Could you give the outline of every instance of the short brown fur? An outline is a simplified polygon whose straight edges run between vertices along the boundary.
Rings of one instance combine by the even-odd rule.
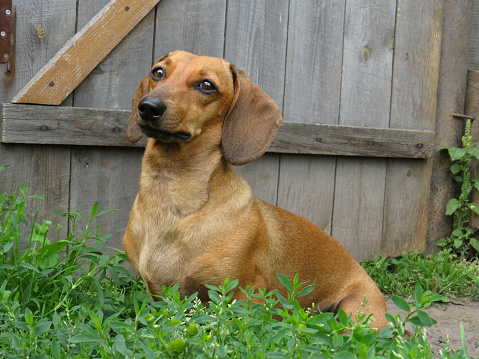
[[[298,273],[300,280],[316,284],[313,293],[297,299],[304,308],[316,304],[321,310],[337,312],[340,307],[348,313],[364,312],[363,301],[365,297],[375,320],[371,325],[381,330],[387,323],[385,318],[386,306],[383,296],[373,281],[362,268],[340,244],[315,225],[300,217],[255,198],[249,186],[232,166],[247,163],[261,156],[269,147],[282,120],[280,112],[273,100],[249,80],[245,72],[218,58],[200,57],[184,52],[175,52],[164,56],[154,65],[153,69],[163,68],[164,76],[160,81],[147,75],[141,82],[133,98],[132,112],[128,126],[127,139],[138,142],[145,127],[163,133],[157,138],[149,137],[143,158],[140,189],[132,209],[123,242],[127,256],[144,281],[152,296],[162,295],[162,285],[178,284],[181,295],[190,295],[197,291],[202,300],[207,300],[204,284],[219,285],[228,277],[239,280],[239,286],[252,285],[256,288],[262,287],[269,291],[277,289],[286,297],[285,290],[277,278],[277,272],[291,278]],[[138,106],[140,99],[160,99],[167,109],[158,120],[147,122],[139,115]],[[205,79],[215,84],[216,92],[205,94],[197,86]],[[174,137],[179,133],[188,133],[189,139]],[[237,291],[234,298],[244,299],[244,293]]]

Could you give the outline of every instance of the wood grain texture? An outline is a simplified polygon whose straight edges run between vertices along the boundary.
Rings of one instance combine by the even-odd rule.
[[[389,113],[390,109],[394,30],[396,2],[377,0],[346,2],[344,31],[343,72],[341,87],[341,99],[339,123],[343,125],[385,128],[389,127]],[[372,260],[375,254],[381,253],[381,240],[383,224],[383,210],[385,190],[386,160],[366,160],[341,157],[337,161],[334,205],[332,235],[347,247],[358,261]]]
[[[469,50],[469,57],[468,70],[479,70],[479,0],[473,0],[472,18],[471,31],[470,45]]]
[[[57,240],[56,231],[56,225],[60,226],[60,236],[66,235],[68,228],[68,219],[57,216],[54,210],[68,211],[69,191],[70,149],[64,147],[6,144],[0,143],[0,165],[10,165],[10,167],[0,174],[0,192],[13,193],[22,183],[29,188],[28,194],[43,196],[45,200],[35,199],[28,200],[27,212],[31,214],[31,221],[36,211],[40,224],[43,219],[53,220],[50,238],[51,242]],[[27,1],[14,1],[17,15],[16,46],[16,69],[14,73],[6,73],[6,65],[0,66],[3,76],[0,76],[0,102],[9,102],[18,91],[35,75],[75,32],[76,6],[76,0],[31,0]],[[67,99],[66,103],[72,102]]]
[[[390,128],[396,128],[422,130],[433,130],[435,126],[437,95],[442,33],[442,0],[427,0],[419,2],[412,0],[399,0],[396,22],[394,62],[392,89]],[[427,202],[430,180],[430,163],[423,164],[412,160],[398,160],[390,159],[387,166],[382,251],[385,256],[396,254],[411,250],[411,244],[419,251],[425,249],[425,245],[428,222]],[[402,193],[412,193],[408,196],[397,197]],[[398,217],[402,219],[402,227],[397,221]],[[412,172],[407,176],[409,168]],[[401,178],[408,180],[397,181]]]
[[[439,79],[437,91],[437,106],[435,127],[436,131],[436,149],[446,146],[460,146],[463,130],[464,120],[452,117],[451,113],[463,113],[466,94],[467,72],[469,43],[470,37],[473,0],[454,0],[443,2],[443,19]],[[444,215],[447,203],[451,198],[456,196],[456,183],[453,179],[449,170],[449,159],[446,153],[439,153],[438,150],[432,158],[431,169],[430,194],[428,203],[429,217],[429,224],[427,236],[427,248],[429,252],[439,250],[435,243],[440,239],[450,235],[452,224],[452,217]]]
[[[110,213],[99,220],[103,232],[112,234],[108,241],[108,246],[122,250],[122,240],[132,206],[137,192],[141,170],[142,149],[92,147],[86,148],[72,148],[70,203],[72,210],[80,210],[84,213],[88,214],[92,206],[97,200],[102,209],[115,209],[115,212]],[[126,126],[131,105],[131,99],[140,81],[149,71],[152,64],[154,24],[155,10],[149,12],[129,34],[106,56],[74,91],[74,107],[88,107],[105,109],[107,116],[112,114],[111,110],[125,110],[120,117],[108,117],[118,123],[109,123],[109,128],[99,132],[95,139],[99,140],[115,133],[115,140],[120,140],[128,146],[125,136]],[[84,27],[108,1],[78,0],[78,27]],[[107,123],[107,119],[96,118],[95,123]],[[84,136],[78,135],[83,140],[89,141]],[[89,116],[96,117],[91,111]]]
[[[98,201],[100,210],[114,209],[114,211],[96,219],[94,225],[101,225],[102,234],[113,234],[108,240],[109,247],[122,250],[122,238],[127,225],[131,208],[139,188],[139,183],[141,171],[141,161],[144,151],[140,148],[133,149],[111,148],[77,148],[72,151],[71,182],[71,209],[80,211],[84,216],[88,216],[94,203]]]
[[[288,0],[271,0],[260,2],[252,0],[228,2],[224,54],[226,59],[247,72],[251,80],[276,101],[281,110],[283,106],[286,47],[288,16]],[[244,167],[237,168],[241,176],[254,185],[252,186],[254,194],[268,203],[277,204],[279,161],[279,155],[269,155]],[[260,174],[267,173],[268,180],[259,181],[256,173]],[[266,173],[263,168],[267,169]]]
[[[374,159],[361,159],[357,161],[342,161],[338,159],[336,172],[341,174],[341,178],[337,177],[335,188],[334,212],[332,227],[332,236],[340,241],[348,250],[356,260],[361,261],[374,259],[374,255],[380,253],[380,236],[382,228],[382,201],[378,204],[376,193],[384,193],[385,185],[384,176],[380,175],[383,167],[383,163]],[[377,174],[371,177],[370,173]],[[339,217],[338,214],[348,217]]]
[[[468,72],[465,107],[464,113],[470,116],[473,116],[477,119],[479,119],[479,71],[470,70]],[[479,142],[479,121],[473,120],[471,127],[471,135],[473,144]],[[471,161],[471,178],[475,178],[479,177],[479,166],[478,161]],[[471,214],[470,223],[474,228],[479,228],[479,215],[472,212]],[[479,203],[479,191],[473,189],[471,201],[475,203]]]
[[[30,0],[28,1],[15,1],[17,17],[16,44],[16,73],[6,73],[6,65],[0,66],[0,70],[5,71],[0,78],[0,102],[10,102],[18,91],[22,89],[25,85],[62,47],[75,33],[76,7],[76,0]]]
[[[286,154],[281,156],[281,163],[279,175],[279,183],[280,195],[278,199],[278,206],[282,208],[287,208],[295,214],[305,218],[319,227],[329,234],[331,234],[331,217],[334,194],[334,181],[329,180],[336,169],[336,156],[311,156],[291,154]]]
[[[53,144],[66,145],[132,147],[144,147],[145,141],[134,144],[127,141],[125,137],[126,126],[130,111],[122,110],[100,110],[80,108],[3,104],[1,133],[0,138],[2,142],[9,143]],[[268,152],[279,153],[375,157],[424,158],[430,157],[434,142],[434,133],[430,131],[422,131],[341,126],[294,123],[284,121]]]
[[[57,105],[61,103],[95,67],[141,20],[160,0],[114,0],[109,3],[79,32],[68,41],[63,47],[32,79],[15,97],[11,102],[20,103],[31,103]]]
[[[169,52],[177,50],[181,50],[191,52],[201,56],[206,56],[223,57],[224,51],[224,39],[226,12],[226,2],[223,0],[177,0],[173,1],[162,1],[158,4],[157,11],[155,38],[154,61]]]
[[[315,123],[337,125],[339,120],[339,111],[344,21],[345,1],[291,0],[289,16],[284,105],[283,116],[291,122]],[[329,232],[331,228],[335,174],[335,156],[323,161],[314,156],[307,156],[295,162],[288,155],[281,164],[280,181],[278,189],[279,203],[291,212],[305,216],[311,221]],[[328,147],[328,138],[317,134],[309,139]],[[304,203],[293,197],[293,193],[304,199]],[[294,172],[306,177],[295,178]],[[288,131],[284,131],[285,135],[296,135]],[[307,213],[308,208],[315,209],[312,213]]]

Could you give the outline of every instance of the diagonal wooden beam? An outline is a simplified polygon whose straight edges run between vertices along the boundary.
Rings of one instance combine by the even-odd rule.
[[[160,0],[112,0],[79,32],[72,37],[63,47],[14,98],[11,102],[18,103],[26,103],[52,105],[59,105],[81,82],[149,12]]]

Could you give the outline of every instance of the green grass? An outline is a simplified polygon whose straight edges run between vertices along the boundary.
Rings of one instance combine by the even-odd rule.
[[[378,334],[370,328],[367,306],[355,322],[342,311],[336,315],[300,308],[296,298],[306,294],[313,288],[295,278],[291,281],[278,273],[280,280],[290,293],[286,299],[276,292],[253,294],[253,288],[239,289],[245,292],[248,301],[232,301],[232,290],[238,290],[236,281],[226,280],[220,288],[208,287],[211,302],[207,305],[200,302],[196,295],[181,299],[177,286],[164,289],[165,295],[161,301],[153,302],[139,279],[133,276],[123,265],[126,260],[124,252],[108,250],[112,255],[106,254],[106,242],[109,236],[101,234],[101,228],[92,224],[94,219],[100,223],[102,215],[109,211],[99,212],[97,203],[93,207],[89,217],[84,217],[78,212],[58,214],[69,217],[71,230],[65,237],[58,238],[60,231],[55,231],[51,221],[40,221],[26,213],[27,188],[21,186],[16,194],[0,194],[0,358],[317,358],[432,358],[431,347],[422,328],[434,325],[435,321],[422,310],[443,297],[438,293],[451,295],[452,285],[442,291],[427,287],[424,277],[413,279],[406,277],[416,302],[412,306],[398,296],[391,297],[395,304],[406,312],[405,318],[388,316],[389,325]],[[371,263],[369,270],[375,271],[382,287],[387,286],[387,275],[383,271],[401,268],[418,264],[407,256],[393,263],[382,259]],[[446,344],[440,358],[467,358],[466,347],[454,353]],[[413,325],[412,337],[404,335],[407,321]],[[255,297],[260,297],[266,305],[254,304]],[[455,267],[455,263],[446,261],[448,266]],[[454,275],[457,281],[467,278]],[[396,273],[406,274],[407,268]],[[399,274],[394,274],[396,280],[400,282]]]
[[[414,294],[415,283],[420,283],[425,289],[437,294],[452,298],[458,298],[467,297],[475,299],[479,297],[479,263],[461,260],[446,250],[440,252],[432,255],[418,254],[413,251],[400,257],[394,258],[380,258],[376,257],[374,261],[362,263],[362,265],[370,276],[373,278],[383,293],[388,294],[396,294],[403,297],[408,297]]]

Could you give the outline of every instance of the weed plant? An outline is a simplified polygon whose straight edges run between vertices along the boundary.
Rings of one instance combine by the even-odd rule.
[[[477,260],[479,253],[479,246],[478,233],[469,223],[471,213],[473,212],[479,215],[479,205],[471,201],[472,192],[473,188],[479,191],[479,177],[475,178],[471,178],[470,162],[479,159],[479,143],[473,144],[471,133],[471,120],[467,120],[465,128],[465,133],[462,139],[463,148],[449,147],[443,147],[439,150],[447,150],[452,164],[450,169],[454,176],[455,181],[460,185],[460,194],[457,198],[453,198],[448,201],[445,214],[453,217],[453,226],[451,235],[445,238],[440,239],[437,243],[438,246],[448,250],[461,257],[470,260]]]
[[[306,310],[298,305],[297,298],[310,292],[314,287],[300,282],[298,276],[291,279],[279,274],[280,281],[288,289],[289,295],[285,298],[275,291],[267,293],[262,289],[255,292],[254,288],[237,289],[238,281],[226,279],[220,287],[208,286],[210,303],[201,303],[195,294],[187,298],[180,297],[177,286],[163,289],[164,295],[160,301],[153,302],[138,279],[122,266],[126,259],[123,252],[117,251],[112,255],[105,254],[106,235],[101,235],[99,227],[93,228],[92,221],[107,212],[98,212],[98,204],[94,205],[87,220],[78,212],[60,214],[69,218],[71,230],[65,239],[49,240],[51,224],[48,220],[38,224],[36,216],[31,222],[25,210],[28,189],[20,186],[19,195],[0,195],[0,358],[278,358],[432,358],[431,347],[422,328],[434,325],[435,321],[422,310],[443,297],[415,284],[413,307],[398,296],[391,297],[395,304],[405,312],[405,317],[387,315],[389,325],[378,334],[370,325],[374,326],[365,303],[364,310],[354,321],[341,310],[336,316],[331,313],[322,313],[313,308]],[[440,358],[467,358],[467,347],[454,353],[445,343]],[[247,301],[233,301],[233,290],[243,290]],[[414,331],[410,337],[405,335],[404,327],[409,321]]]
[[[374,261],[361,263],[366,271],[373,279],[384,294],[396,294],[403,297],[409,297],[414,295],[415,286],[418,282],[427,290],[431,291],[434,294],[439,294],[446,297],[455,298],[469,297],[470,298],[479,298],[479,263],[467,261],[459,258],[447,249],[433,255],[419,254],[412,251],[402,256],[395,258],[380,258],[376,256]]]

